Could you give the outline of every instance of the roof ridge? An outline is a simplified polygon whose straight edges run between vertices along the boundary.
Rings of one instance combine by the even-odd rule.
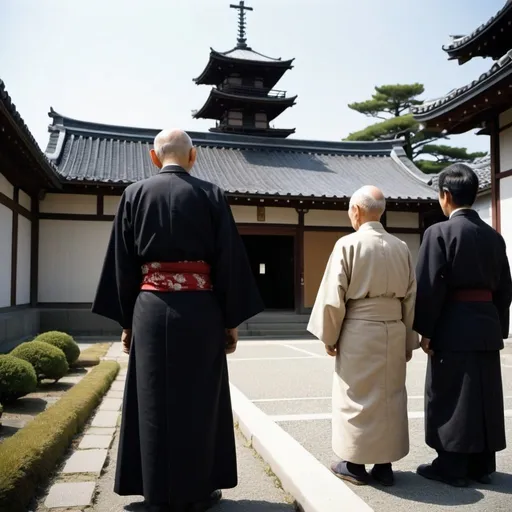
[[[58,186],[60,182],[58,169],[53,164],[47,157],[45,153],[40,146],[31,132],[12,100],[6,88],[5,83],[1,78],[0,81],[0,101],[4,106],[8,114],[22,133],[27,139],[28,144],[32,145],[33,150],[37,153],[33,156],[41,158],[43,165],[47,166],[45,174],[52,184]]]
[[[278,139],[249,135],[243,135],[221,134],[213,132],[199,132],[186,130],[196,145],[214,147],[263,148],[274,150],[287,150],[295,152],[330,152],[334,154],[344,153],[361,155],[390,154],[394,146],[399,146],[405,142],[401,139],[385,141],[331,141],[300,139],[296,138]],[[75,133],[95,138],[130,139],[147,142],[153,142],[154,137],[159,133],[160,129],[113,125],[80,120],[62,115],[50,108],[49,117],[53,118],[53,124],[49,126],[50,130],[64,130],[68,133]]]
[[[411,111],[413,115],[422,114],[434,110],[443,105],[462,96],[476,88],[495,76],[499,72],[511,66],[512,64],[512,49],[510,49],[497,61],[493,63],[489,70],[483,73],[476,79],[470,83],[457,88],[454,88],[445,95],[434,100],[426,100],[420,105],[411,107]]]
[[[459,37],[453,40],[447,45],[443,45],[442,49],[447,52],[455,50],[460,48],[470,42],[483,32],[486,29],[498,21],[512,6],[512,0],[507,0],[504,6],[484,23],[480,25],[469,34],[464,36]]]

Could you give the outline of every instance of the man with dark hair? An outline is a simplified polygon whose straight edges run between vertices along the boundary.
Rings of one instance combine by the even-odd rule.
[[[506,448],[500,357],[500,352],[509,333],[509,310],[512,300],[512,281],[503,237],[481,220],[472,207],[478,191],[478,178],[469,166],[457,163],[444,170],[439,177],[439,202],[448,221],[433,225],[425,233],[418,259],[417,270],[417,296],[414,328],[422,337],[421,346],[429,356],[426,380],[425,413],[426,443],[438,452],[438,457],[430,464],[420,465],[417,473],[426,478],[441,481],[457,487],[467,486],[469,479],[484,483],[490,483],[490,475],[496,471],[495,453]]]

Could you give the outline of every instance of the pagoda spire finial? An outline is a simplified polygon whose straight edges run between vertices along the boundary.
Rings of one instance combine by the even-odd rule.
[[[239,9],[239,15],[238,32],[237,47],[239,48],[247,48],[245,28],[246,28],[245,11],[253,11],[252,7],[245,6],[244,0],[240,0],[239,4],[231,4],[229,8]]]

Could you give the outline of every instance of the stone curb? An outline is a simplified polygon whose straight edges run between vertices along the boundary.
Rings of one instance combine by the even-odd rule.
[[[123,385],[126,378],[126,369],[121,369],[102,399],[88,428],[82,434],[80,444],[72,451],[63,467],[57,475],[57,480],[50,488],[44,502],[45,509],[73,509],[73,511],[80,511],[92,504],[94,497],[97,482],[102,472],[117,429],[117,425],[120,414],[121,404],[118,398],[114,399],[108,396],[113,387]],[[72,475],[86,477],[87,481],[63,481],[58,478],[65,475]]]
[[[253,447],[271,468],[274,473],[280,480],[285,491],[292,495],[305,512],[338,512],[343,509],[352,512],[373,512],[373,510],[344,483],[336,477],[311,454],[256,406],[231,383],[231,393],[234,418],[245,437],[251,442]]]

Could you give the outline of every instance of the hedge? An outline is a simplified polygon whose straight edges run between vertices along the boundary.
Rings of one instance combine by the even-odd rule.
[[[0,510],[12,512],[25,512],[38,486],[47,481],[58,463],[68,450],[75,436],[83,427],[119,372],[119,364],[114,361],[104,361],[96,367],[76,385],[61,397],[58,402],[37,416],[28,424],[14,435],[0,444]]]

